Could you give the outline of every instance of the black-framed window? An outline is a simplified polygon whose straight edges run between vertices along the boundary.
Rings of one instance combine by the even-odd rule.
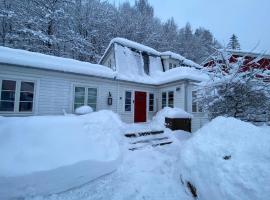
[[[155,94],[151,93],[149,95],[149,111],[154,111],[154,95]]]
[[[74,103],[74,110],[79,107],[86,105],[90,106],[95,112],[97,109],[97,88],[87,87],[79,86],[75,86]]]
[[[20,94],[19,111],[22,112],[31,112],[33,108],[34,90],[34,83],[32,82],[26,82],[22,81],[21,84],[20,90]]]
[[[125,111],[130,112],[131,111],[132,103],[132,92],[130,91],[126,91],[125,94]]]
[[[21,112],[33,112],[34,96],[35,83],[30,81],[12,80],[0,80],[1,89],[0,96],[0,112],[16,112],[14,113]]]
[[[166,92],[162,92],[162,108],[166,107],[167,105],[167,93]]]
[[[1,95],[0,107],[0,111],[14,112],[15,107],[15,103],[16,85],[16,81],[8,80],[2,80]]]
[[[173,64],[171,63],[169,63],[169,69],[172,69],[173,68]]]
[[[169,107],[173,108],[174,106],[174,92],[173,91],[169,91],[168,94],[168,107]]]
[[[173,109],[174,105],[174,92],[172,91],[168,91],[166,92],[162,92],[162,108],[167,107],[172,107]]]

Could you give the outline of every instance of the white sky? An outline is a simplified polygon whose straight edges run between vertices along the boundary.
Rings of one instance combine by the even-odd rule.
[[[179,26],[182,27],[189,21],[194,29],[200,26],[207,28],[212,32],[218,41],[224,45],[228,43],[230,37],[234,32],[238,37],[241,44],[242,50],[259,52],[266,51],[270,54],[270,0],[148,0],[155,9],[155,15],[162,19],[164,21],[173,16]],[[116,2],[116,6],[120,2],[127,1],[125,0],[108,0],[111,2]],[[130,0],[130,2],[134,2],[134,0]]]

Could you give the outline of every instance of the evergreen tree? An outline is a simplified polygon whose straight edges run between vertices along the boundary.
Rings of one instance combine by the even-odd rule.
[[[117,7],[107,1],[101,0],[4,0],[0,0],[0,45],[64,57],[68,57],[84,61],[97,62],[104,52],[112,38],[117,37],[123,37],[149,46],[161,51],[173,51],[199,63],[206,57],[212,53],[212,49],[217,45],[210,31],[203,29],[198,29],[193,32],[190,23],[183,28],[179,28],[173,17],[164,23],[154,15],[154,8],[150,5],[148,0],[136,0],[134,6],[128,2],[124,2]]]
[[[227,46],[228,49],[236,50],[240,50],[241,48],[240,49],[240,44],[238,40],[238,38],[234,33],[231,37],[229,42]]]

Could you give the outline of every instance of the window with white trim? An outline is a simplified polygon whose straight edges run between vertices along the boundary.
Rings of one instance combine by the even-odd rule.
[[[95,112],[97,109],[97,88],[87,87],[79,86],[75,86],[74,103],[74,110],[79,107],[86,105],[90,106]]]
[[[202,108],[199,104],[197,100],[197,91],[192,91],[192,112],[202,112]]]
[[[173,91],[169,91],[168,94],[168,107],[169,107],[173,108],[174,106],[174,92]]]
[[[162,109],[167,106],[167,93],[166,92],[162,92]]]
[[[174,106],[174,93],[173,91],[169,91],[167,92],[162,92],[162,108],[166,107],[170,107],[173,108]]]
[[[19,113],[26,112],[31,112],[33,111],[34,91],[35,83],[30,81],[12,80],[0,80],[1,91],[0,96],[0,112],[14,112],[16,113],[21,112]]]
[[[125,94],[125,108],[124,108],[126,112],[130,112],[131,111],[132,103],[132,92],[130,91],[126,91]]]
[[[153,113],[154,109],[154,95],[155,94],[151,93],[149,95],[149,111],[151,112],[152,111]]]

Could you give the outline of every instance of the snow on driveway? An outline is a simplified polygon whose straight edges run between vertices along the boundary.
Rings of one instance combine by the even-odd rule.
[[[155,148],[151,147],[136,151],[130,151],[126,150],[123,155],[123,161],[121,166],[114,173],[110,174],[76,189],[59,194],[43,197],[35,197],[25,199],[27,200],[105,200],[128,200],[126,199],[139,200],[146,199],[157,200],[161,199],[178,200],[182,199],[187,200],[192,199],[184,190],[182,186],[178,171],[177,170],[176,164],[179,154],[179,149],[182,143],[175,139],[173,144]],[[141,128],[146,128],[146,125],[134,126],[134,125],[125,130],[128,131],[141,130]]]

